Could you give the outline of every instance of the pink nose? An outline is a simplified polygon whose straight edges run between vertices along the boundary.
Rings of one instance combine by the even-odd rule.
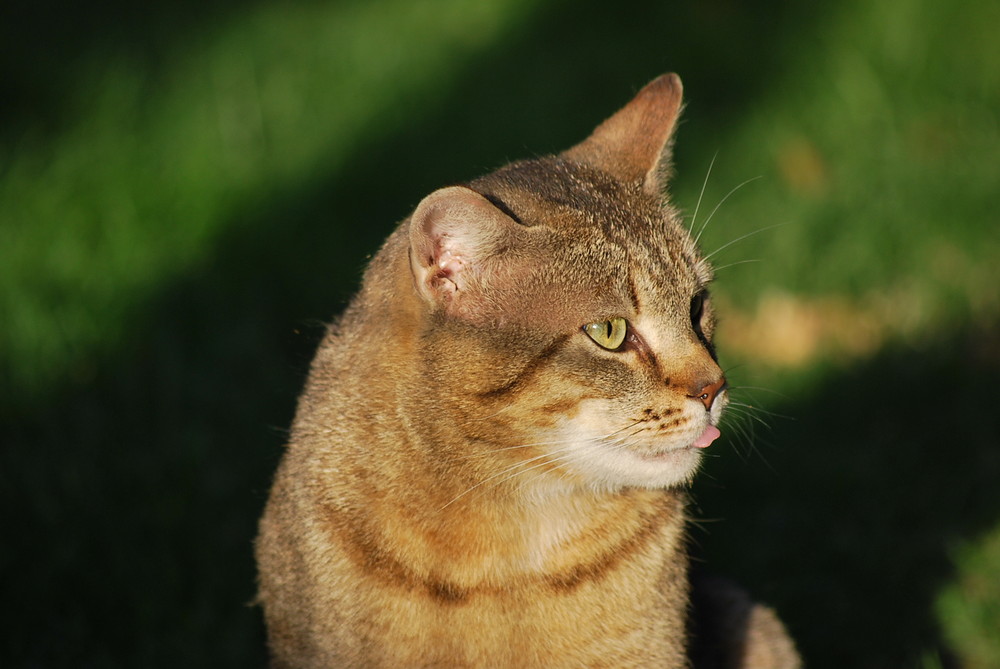
[[[724,390],[727,385],[725,377],[721,377],[713,383],[706,385],[695,393],[688,396],[697,399],[703,403],[707,410],[711,410],[712,405],[718,394]]]

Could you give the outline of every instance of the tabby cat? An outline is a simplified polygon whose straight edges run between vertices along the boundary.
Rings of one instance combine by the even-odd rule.
[[[319,347],[268,502],[256,546],[259,587],[274,667],[689,667],[692,646],[700,649],[706,666],[798,667],[797,653],[774,614],[727,586],[712,585],[691,597],[685,546],[685,488],[718,430],[728,391],[711,342],[715,325],[707,288],[713,274],[664,195],[672,136],[681,107],[681,83],[674,74],[655,79],[582,143],[556,156],[514,163],[464,185],[445,187],[428,195],[391,235],[366,271],[360,291]]]

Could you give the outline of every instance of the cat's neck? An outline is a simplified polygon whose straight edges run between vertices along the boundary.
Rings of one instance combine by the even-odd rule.
[[[681,493],[658,490],[631,490],[598,493],[587,491],[565,492],[546,499],[525,495],[498,500],[498,495],[469,495],[442,508],[427,505],[424,491],[412,488],[411,492],[380,503],[370,520],[392,540],[381,548],[393,552],[396,560],[419,579],[435,583],[447,583],[452,590],[467,592],[511,588],[511,584],[539,582],[573,584],[583,580],[595,579],[625,563],[636,567],[635,555],[642,554],[651,559],[649,564],[659,564],[668,553],[680,555],[683,541],[683,499]]]
[[[549,497],[523,495],[519,498],[498,505],[495,500],[471,502],[465,508],[481,514],[483,507],[491,509],[488,516],[492,526],[475,528],[475,541],[492,541],[494,550],[501,546],[512,555],[509,570],[566,578],[568,573],[583,568],[595,569],[599,565],[608,566],[612,556],[621,556],[665,530],[680,528],[683,515],[683,505],[679,495],[660,491],[630,489],[616,492],[564,491]],[[439,517],[446,527],[459,520],[464,510],[454,510],[452,515]]]

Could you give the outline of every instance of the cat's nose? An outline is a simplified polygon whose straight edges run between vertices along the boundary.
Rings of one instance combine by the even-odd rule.
[[[714,382],[704,386],[699,390],[689,395],[689,396],[702,402],[706,408],[706,410],[710,410],[715,399],[728,386],[724,376],[720,376],[720,378]]]

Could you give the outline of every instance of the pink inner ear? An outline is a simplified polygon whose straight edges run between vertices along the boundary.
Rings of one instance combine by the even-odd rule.
[[[461,290],[459,283],[462,271],[466,264],[463,258],[452,251],[448,243],[449,237],[443,236],[438,245],[437,258],[430,258],[430,263],[438,268],[433,274],[432,280],[436,288],[446,294],[451,295]]]
[[[509,234],[508,225],[513,222],[480,194],[465,187],[455,186],[441,189],[426,197],[418,206],[411,219],[412,268],[418,288],[427,300],[445,303],[449,309],[455,308],[457,301],[467,299],[475,281],[473,274],[481,275],[485,264],[495,252],[497,240]]]
[[[443,236],[439,244],[439,250],[436,262],[437,266],[441,269],[444,274],[451,276],[461,271],[466,264],[464,258],[452,249],[451,237]]]

